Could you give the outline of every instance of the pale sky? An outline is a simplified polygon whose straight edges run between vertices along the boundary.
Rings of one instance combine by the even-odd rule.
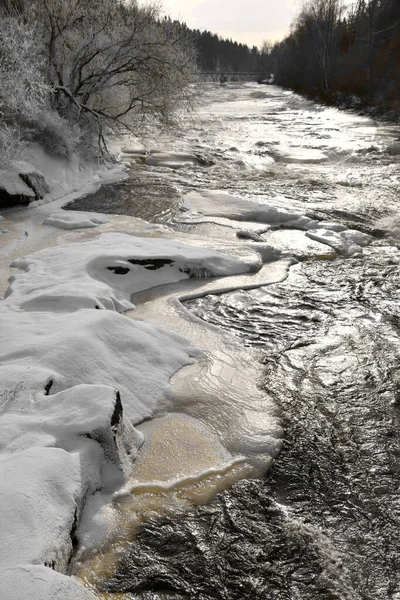
[[[185,23],[191,28],[211,31],[220,35],[225,38],[231,38],[236,41],[261,47],[263,40],[276,41],[281,39],[287,34],[291,21],[299,11],[302,1],[298,0],[158,0],[157,4],[161,6],[162,12]]]

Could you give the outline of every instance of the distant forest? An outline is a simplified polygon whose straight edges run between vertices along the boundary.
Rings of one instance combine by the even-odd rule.
[[[396,115],[400,115],[400,0],[359,0],[345,11],[340,0],[311,0],[304,5],[298,17],[292,25],[291,32],[287,38],[271,47],[264,58],[267,64],[267,69],[274,73],[276,83],[312,97],[334,104],[350,104],[357,107],[373,107],[382,112],[394,111]]]
[[[204,72],[258,72],[262,72],[262,54],[256,46],[250,47],[245,44],[239,43],[230,39],[224,39],[217,35],[209,31],[192,30],[185,25],[175,20],[171,25],[180,30],[181,36],[194,46],[197,56],[197,61],[200,69]],[[165,21],[171,23],[170,19],[166,17]]]

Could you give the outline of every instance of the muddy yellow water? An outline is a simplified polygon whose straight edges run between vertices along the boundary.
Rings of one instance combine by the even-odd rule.
[[[86,560],[76,575],[88,587],[103,599],[114,598],[124,598],[124,595],[111,595],[100,592],[104,582],[111,580],[118,567],[120,558],[135,538],[142,524],[149,520],[170,516],[179,517],[195,506],[208,502],[218,493],[242,478],[250,476],[254,469],[241,457],[234,458],[220,443],[212,432],[201,422],[186,415],[177,413],[151,420],[138,427],[145,435],[146,440],[134,465],[128,483],[119,491],[114,500],[114,507],[118,514],[118,529],[114,537],[94,556]]]

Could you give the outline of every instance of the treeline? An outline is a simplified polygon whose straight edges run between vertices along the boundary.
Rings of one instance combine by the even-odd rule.
[[[256,45],[250,48],[248,45],[236,42],[229,39],[225,39],[209,31],[194,30],[187,27],[187,25],[176,21],[172,22],[168,17],[164,20],[170,23],[181,32],[181,36],[187,40],[194,48],[197,56],[197,62],[201,71],[218,73],[223,72],[258,72],[261,68],[261,54]]]
[[[276,83],[313,97],[318,97],[331,103],[350,102],[357,103],[362,106],[374,106],[384,110],[400,111],[400,0],[359,0],[349,8],[344,10],[340,0],[312,0],[304,5],[298,17],[292,26],[290,35],[281,42],[274,45],[267,54],[267,69],[274,73]]]
[[[207,72],[219,72],[223,71],[232,72],[251,72],[259,70],[259,66],[260,57],[258,49],[254,46],[251,48],[244,44],[221,38],[219,36],[208,31],[192,30],[192,39],[198,54],[198,62],[202,71]]]
[[[107,136],[113,132],[128,132],[139,133],[149,123],[173,124],[178,107],[191,102],[192,93],[190,84],[196,79],[197,69],[195,53],[190,45],[181,36],[181,31],[171,22],[159,20],[156,9],[139,7],[135,0],[0,0],[0,162],[3,166],[18,158],[23,158],[24,150],[31,142],[39,142],[50,154],[68,157],[75,153],[90,159],[107,155]]]

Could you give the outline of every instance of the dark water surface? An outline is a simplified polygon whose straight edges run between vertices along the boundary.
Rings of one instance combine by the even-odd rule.
[[[236,89],[212,89],[196,126],[187,131],[182,148],[211,155],[216,165],[206,170],[196,167],[159,174],[140,167],[128,181],[73,203],[70,208],[132,215],[160,222],[169,222],[176,216],[183,191],[193,189],[221,189],[323,219],[333,219],[374,235],[373,244],[357,257],[329,261],[310,260],[293,266],[286,282],[260,289],[206,297],[186,303],[188,308],[197,316],[239,337],[244,344],[259,348],[266,389],[281,409],[285,428],[284,448],[264,480],[242,481],[181,519],[164,518],[147,522],[123,555],[114,578],[100,585],[104,592],[128,594],[132,599],[267,600],[400,600],[400,304],[400,252],[377,221],[398,208],[400,190],[399,157],[388,150],[396,132],[356,116],[320,107],[273,86],[263,92],[251,85]],[[293,159],[292,153],[302,151],[307,159]],[[316,151],[325,155],[313,164]]]
[[[327,263],[302,263],[298,273],[286,282],[259,291],[240,305],[237,296],[244,292],[190,302],[194,312],[262,347],[265,366],[265,387],[283,410],[286,432],[284,448],[267,477],[261,481],[243,481],[221,494],[211,504],[199,508],[181,520],[168,519],[147,523],[123,559],[115,579],[106,585],[108,591],[133,593],[133,598],[265,599],[293,600],[369,599],[396,599],[400,597],[400,505],[399,486],[400,464],[400,311],[398,307],[399,261],[385,246],[370,252],[367,265],[362,257]]]
[[[142,169],[138,169],[125,181],[104,185],[97,191],[77,199],[63,207],[66,210],[89,211],[107,214],[128,215],[156,223],[169,222],[179,213],[180,195],[176,185],[164,180],[155,174],[149,173]]]

